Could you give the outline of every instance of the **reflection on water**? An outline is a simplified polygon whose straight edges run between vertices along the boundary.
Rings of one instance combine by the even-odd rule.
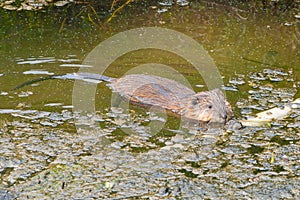
[[[8,23],[0,28],[4,36],[0,40],[1,61],[0,76],[0,178],[0,198],[6,195],[7,200],[17,195],[20,199],[31,198],[68,199],[72,198],[85,199],[141,198],[150,199],[174,198],[229,199],[295,199],[300,198],[299,189],[300,161],[299,107],[295,106],[288,119],[269,123],[267,126],[244,129],[236,132],[227,132],[223,130],[203,131],[193,130],[188,127],[178,130],[179,119],[170,116],[166,119],[137,107],[130,107],[130,111],[125,113],[116,108],[110,108],[110,99],[111,91],[101,82],[97,92],[97,114],[82,116],[72,111],[72,100],[73,80],[68,80],[79,67],[93,67],[80,64],[85,56],[99,43],[110,36],[122,31],[143,26],[160,26],[170,28],[184,33],[201,43],[214,59],[224,79],[224,89],[229,100],[235,109],[235,114],[238,119],[277,106],[282,106],[299,96],[299,70],[300,62],[298,22],[291,19],[239,11],[234,11],[217,6],[208,7],[198,3],[192,3],[184,7],[170,7],[162,12],[157,12],[162,7],[146,7],[141,17],[141,10],[131,6],[111,22],[109,31],[96,30],[87,23],[66,24],[59,34],[61,23],[46,14],[33,19],[28,25],[22,16],[11,16]],[[154,50],[144,50],[126,54],[114,62],[104,74],[114,77],[119,77],[137,65],[144,63],[161,63],[172,67],[185,76],[197,92],[205,89],[205,84],[190,64],[174,55]],[[40,82],[12,91],[18,85],[26,81],[48,76],[67,74],[66,80],[54,79]],[[158,134],[151,135],[151,122],[166,124]],[[79,124],[75,128],[75,118]],[[187,1],[176,1],[183,4]]]

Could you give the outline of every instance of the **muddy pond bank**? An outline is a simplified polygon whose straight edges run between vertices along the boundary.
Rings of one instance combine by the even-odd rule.
[[[287,119],[270,123],[262,127],[249,127],[236,132],[227,132],[220,129],[205,131],[194,130],[184,126],[179,129],[180,119],[165,116],[134,106],[126,110],[111,106],[111,92],[103,83],[99,83],[96,93],[96,115],[81,116],[72,111],[74,80],[49,80],[13,91],[10,90],[25,81],[53,74],[64,74],[78,71],[86,57],[99,43],[125,30],[148,26],[157,26],[176,30],[194,39],[204,47],[215,62],[224,83],[223,89],[235,110],[235,116],[239,119],[276,106],[281,106],[299,97],[299,68],[300,64],[299,39],[299,22],[293,18],[279,17],[247,12],[235,13],[218,6],[206,7],[206,4],[193,4],[185,7],[172,7],[162,13],[147,5],[147,9],[130,7],[113,20],[108,28],[103,31],[96,28],[90,23],[82,23],[75,19],[73,25],[67,21],[61,29],[63,19],[53,17],[51,12],[31,18],[13,14],[1,15],[10,17],[1,28],[1,41],[0,102],[0,199],[295,199],[300,198],[300,157],[299,108],[295,108]],[[168,66],[185,77],[196,91],[206,90],[207,86],[195,68],[183,58],[169,52],[152,49],[129,52],[116,60],[106,69],[105,74],[114,77],[118,77],[144,63],[160,63]],[[170,72],[157,71],[162,74]]]

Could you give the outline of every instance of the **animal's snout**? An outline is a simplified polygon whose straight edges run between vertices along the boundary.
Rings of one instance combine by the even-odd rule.
[[[222,119],[226,120],[228,116],[227,117],[227,113],[221,113],[220,116]]]

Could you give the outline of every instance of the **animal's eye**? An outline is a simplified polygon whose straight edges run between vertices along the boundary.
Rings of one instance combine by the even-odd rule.
[[[212,107],[212,105],[209,105],[208,108],[211,109]]]

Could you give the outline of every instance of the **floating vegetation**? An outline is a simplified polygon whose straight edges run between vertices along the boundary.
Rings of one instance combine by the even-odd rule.
[[[74,2],[71,0],[65,0],[57,1],[53,2],[53,0],[25,0],[21,1],[15,0],[5,0],[0,2],[0,7],[4,8],[4,9],[12,11],[15,10],[19,11],[24,10],[31,11],[44,9],[46,7],[53,5],[57,7],[61,7],[66,5],[69,3]]]
[[[29,74],[33,74],[38,75],[36,74],[43,75],[41,74],[46,75],[54,75],[54,73],[43,70],[28,70],[30,71],[25,71],[22,73],[26,75]]]
[[[83,67],[81,66],[83,65],[79,64],[80,60],[75,58],[74,57],[73,55],[69,55],[67,58],[63,58],[45,57],[37,57],[23,58],[19,58],[16,60],[18,65],[31,65],[50,64],[55,64],[60,63],[63,68],[65,64],[66,65],[69,67],[72,67],[68,65],[73,65],[73,67]],[[45,74],[41,72],[47,72],[43,70],[37,71],[39,70],[30,70],[22,73],[27,74],[34,74],[34,72],[36,72],[35,74]],[[53,73],[49,73],[50,76]],[[73,64],[70,64],[71,63]]]
[[[264,124],[273,120],[281,120],[288,117],[288,115],[296,115],[293,113],[298,112],[296,108],[297,108],[299,104],[299,100],[294,101],[294,97],[298,89],[297,85],[294,81],[294,75],[292,69],[286,72],[280,69],[274,69],[266,68],[259,72],[254,72],[248,75],[248,77],[244,77],[241,75],[236,78],[229,80],[228,86],[223,87],[226,90],[235,91],[239,91],[238,88],[243,87],[247,83],[248,90],[248,94],[249,94],[247,99],[243,99],[237,102],[237,107],[239,108],[243,118],[247,119],[244,123],[248,125],[252,124],[255,125]],[[284,81],[288,87],[277,87],[277,84]],[[257,118],[254,117],[257,115]]]
[[[188,134],[183,130],[173,131],[169,129],[163,129],[158,135],[152,135],[147,125],[152,119],[163,123],[166,121],[157,115],[142,115],[132,111],[125,113],[123,109],[113,107],[103,113],[98,112],[94,115],[82,116],[67,110],[60,112],[44,112],[32,110],[1,110],[1,113],[10,114],[15,117],[12,122],[3,122],[0,128],[1,137],[0,145],[7,147],[2,149],[1,166],[4,170],[0,173],[3,183],[12,189],[2,190],[12,196],[35,198],[42,195],[51,198],[63,198],[62,195],[83,198],[94,194],[99,198],[112,198],[138,196],[145,198],[153,196],[162,197],[204,197],[216,198],[216,191],[223,196],[233,196],[237,198],[244,198],[245,194],[250,198],[269,196],[271,191],[281,198],[300,197],[297,192],[300,187],[298,178],[300,169],[297,164],[300,158],[300,136],[297,123],[298,111],[293,112],[295,121],[288,121],[287,125],[273,123],[268,127],[246,128],[236,132],[227,133],[223,132],[199,132],[195,134]],[[229,81],[239,89],[246,86],[253,88],[248,94],[250,98],[238,103],[239,108],[253,110],[248,114],[252,114],[258,104],[262,109],[286,104],[281,99],[293,99],[294,91],[287,88],[279,88],[269,85],[270,79],[253,78],[256,72],[236,81]],[[74,124],[77,118],[77,132],[54,128],[64,124]],[[280,73],[276,71],[270,75],[286,77],[282,81],[292,78],[293,74]],[[63,107],[61,103],[49,103],[44,106],[52,106]],[[62,189],[64,193],[53,192],[58,188]],[[269,71],[260,75],[270,76]],[[241,188],[244,193],[239,193]],[[162,181],[167,184],[161,185]]]
[[[271,194],[281,198],[296,199],[300,197],[299,166],[300,153],[299,114],[298,105],[294,106],[291,119],[275,122],[271,122],[269,126],[261,127],[251,127],[233,132],[226,132],[222,130],[200,131],[193,132],[187,129],[177,130],[172,127],[165,127],[158,133],[153,136],[149,122],[154,121],[166,123],[166,119],[154,113],[141,113],[131,110],[126,113],[122,109],[113,107],[103,112],[98,112],[93,115],[79,115],[63,108],[64,104],[60,103],[46,103],[45,107],[54,107],[62,111],[45,111],[14,109],[4,109],[0,110],[1,115],[11,115],[5,121],[0,122],[0,178],[3,185],[0,189],[0,198],[5,194],[7,198],[38,198],[42,196],[51,199],[63,199],[67,197],[86,199],[92,196],[96,198],[107,199],[139,197],[144,198],[156,197],[161,198],[225,198],[230,197],[240,199],[246,196],[250,199],[257,198],[269,198]],[[283,77],[281,82],[292,83],[287,80],[293,78],[293,73],[287,73],[276,71],[272,72],[264,70],[264,72],[256,72],[242,78],[232,78],[228,84],[240,91],[242,87],[249,87],[248,98],[237,103],[240,109],[251,110],[247,115],[254,115],[258,107],[263,110],[282,105],[292,101],[296,88],[278,87],[278,82],[271,83],[267,76]],[[77,123],[76,130],[73,124]],[[260,78],[256,79],[258,73]]]

